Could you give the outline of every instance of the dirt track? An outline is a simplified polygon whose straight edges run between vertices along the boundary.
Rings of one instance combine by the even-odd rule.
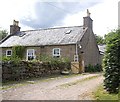
[[[3,96],[3,100],[87,100],[92,99],[91,97],[91,93],[95,90],[97,86],[101,84],[103,81],[103,76],[99,74],[88,74],[86,75],[79,75],[66,78],[64,77],[59,77],[51,79],[49,79],[46,81],[42,81],[35,83],[29,84],[22,86],[5,90],[3,90],[2,94]],[[88,79],[88,77],[92,77],[91,79]],[[93,77],[94,76],[99,76],[97,77]]]

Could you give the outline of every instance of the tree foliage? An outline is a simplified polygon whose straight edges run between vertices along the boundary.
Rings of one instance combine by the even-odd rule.
[[[104,73],[105,78],[104,82],[105,88],[109,93],[118,93],[120,85],[120,29],[113,31],[107,34],[106,37],[106,47],[107,45],[105,54],[104,58],[104,60],[103,63],[104,61],[105,74]]]
[[[7,36],[8,34],[9,33],[5,30],[0,29],[0,40],[1,40]]]
[[[95,35],[97,43],[98,44],[105,44],[105,41],[103,37],[98,35]]]

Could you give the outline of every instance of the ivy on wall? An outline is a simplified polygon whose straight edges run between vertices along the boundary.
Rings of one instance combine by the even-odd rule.
[[[26,47],[22,46],[16,45],[18,46],[13,46],[12,49],[13,52],[12,57],[14,58],[18,58],[23,59],[25,50],[25,48]]]

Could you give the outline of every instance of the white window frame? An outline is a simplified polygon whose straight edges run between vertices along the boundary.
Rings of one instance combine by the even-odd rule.
[[[28,60],[28,57],[31,56],[32,56],[34,60],[36,58],[35,54],[35,50],[33,49],[27,49],[27,53],[26,58],[27,56],[26,60]],[[32,50],[33,55],[28,55],[29,50]]]
[[[6,56],[12,56],[12,50],[6,50]],[[11,51],[11,55],[8,55],[8,51]]]
[[[53,57],[60,57],[61,56],[60,51],[61,53],[61,49],[59,48],[53,48]],[[55,52],[54,54],[55,50],[59,50],[59,54],[55,54]]]

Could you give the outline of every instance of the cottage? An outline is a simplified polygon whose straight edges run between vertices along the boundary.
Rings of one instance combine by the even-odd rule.
[[[91,19],[89,11],[87,9],[87,16],[85,17],[83,17],[83,24],[82,26],[64,27],[50,28],[34,30],[22,31],[20,31],[19,22],[14,20],[13,25],[10,25],[10,35],[8,35],[4,40],[3,38],[1,45],[0,43],[0,48],[2,48],[2,54],[6,56],[11,56],[12,54],[12,47],[18,45],[25,46],[26,50],[24,54],[24,59],[26,60],[30,60],[37,59],[39,55],[47,55],[53,57],[64,57],[69,58],[71,62],[80,62],[78,63],[82,66],[86,66],[90,64],[92,65],[101,64],[100,55],[98,47],[96,41],[95,36],[93,32],[93,20]]]

